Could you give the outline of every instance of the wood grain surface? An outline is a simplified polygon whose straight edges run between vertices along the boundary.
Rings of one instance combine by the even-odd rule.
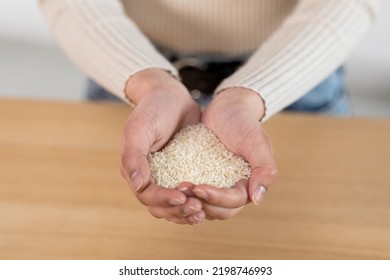
[[[390,259],[390,120],[368,119],[339,119],[288,114],[279,114],[265,124],[272,141],[280,172],[279,178],[260,206],[249,205],[235,217],[226,221],[205,222],[199,226],[182,226],[153,218],[134,197],[119,172],[120,152],[123,124],[132,110],[124,105],[69,103],[0,99],[0,259]]]

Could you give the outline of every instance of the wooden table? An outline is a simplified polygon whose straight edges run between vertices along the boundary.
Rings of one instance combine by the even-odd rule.
[[[153,218],[134,197],[119,173],[121,135],[124,122],[131,110],[124,105],[84,104],[29,101],[0,99],[0,259],[390,259],[390,120],[366,119],[342,119],[282,114],[275,117],[265,125],[272,140],[281,176],[260,206],[249,205],[240,214],[228,221],[206,222],[199,226],[181,226]]]

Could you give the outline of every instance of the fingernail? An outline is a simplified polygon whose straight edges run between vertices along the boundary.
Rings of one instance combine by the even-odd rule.
[[[204,220],[205,216],[204,212],[201,211],[193,215],[189,218],[192,225],[198,225]]]
[[[188,207],[185,207],[183,211],[185,216],[191,215],[192,214],[196,212],[201,210],[200,207],[190,206],[186,206]]]
[[[143,180],[138,171],[136,171],[131,174],[130,178],[133,188],[136,192],[141,188],[143,181]]]
[[[176,188],[178,189],[178,190],[182,192],[186,192],[190,189],[186,186],[180,186]]]
[[[179,197],[181,198],[177,198],[171,199],[169,200],[169,204],[173,206],[176,206],[184,204],[186,202],[186,198],[184,197]]]
[[[198,221],[202,221],[205,217],[205,213],[202,211],[199,212],[194,215],[194,218]]]
[[[186,186],[181,186],[177,187],[178,190],[188,196],[190,193],[191,195],[190,189]]]
[[[257,205],[258,205],[264,197],[265,194],[267,190],[266,189],[264,186],[258,186],[256,190],[252,196],[252,200],[256,206]]]
[[[196,194],[195,195],[202,199],[207,201],[209,197],[208,196],[208,195],[204,190],[200,189],[195,189],[192,191]]]

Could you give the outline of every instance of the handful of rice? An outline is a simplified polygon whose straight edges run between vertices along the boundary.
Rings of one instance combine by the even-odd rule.
[[[208,184],[217,187],[232,187],[238,181],[242,179],[249,179],[251,172],[249,164],[241,158],[229,151],[225,147],[216,136],[216,135],[202,124],[199,124],[186,127],[179,131],[169,143],[160,151],[148,155],[149,164],[150,164],[151,175],[155,180],[157,185],[168,188],[174,188],[179,184],[183,182],[190,182],[194,184]]]

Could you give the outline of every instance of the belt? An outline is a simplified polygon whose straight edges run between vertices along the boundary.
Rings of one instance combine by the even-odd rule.
[[[244,62],[236,60],[225,62],[209,62],[193,57],[186,57],[178,59],[172,56],[171,61],[178,71],[182,81],[189,91],[192,97],[196,100],[207,98],[212,95],[217,86],[221,83],[221,81],[229,76],[236,71],[236,69]]]

